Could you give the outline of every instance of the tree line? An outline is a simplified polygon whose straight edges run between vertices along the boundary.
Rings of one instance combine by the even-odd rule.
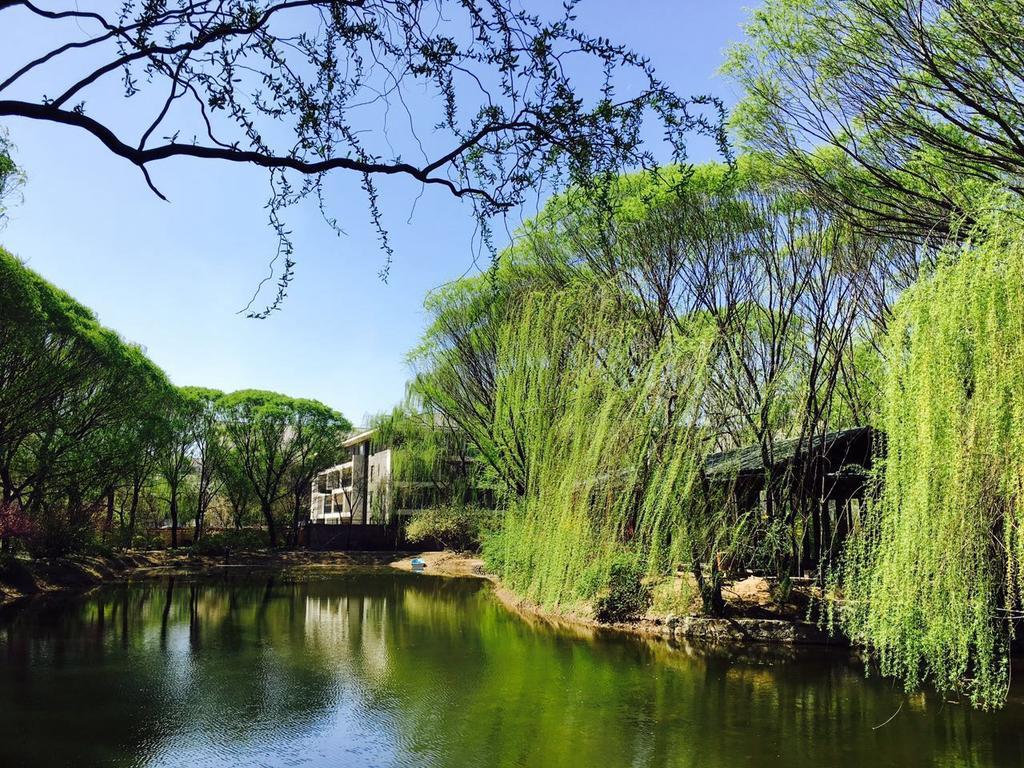
[[[9,253],[0,250],[0,525],[0,541],[5,550],[21,544],[37,555],[60,555],[98,545],[128,546],[151,543],[146,534],[159,526],[169,525],[171,546],[177,546],[182,525],[190,524],[194,542],[202,538],[212,508],[221,524],[236,528],[263,526],[270,546],[295,541],[314,473],[340,460],[341,442],[352,426],[342,415],[319,402],[251,389],[228,394],[199,387],[175,387],[142,350],[101,325],[90,310],[31,271]]]

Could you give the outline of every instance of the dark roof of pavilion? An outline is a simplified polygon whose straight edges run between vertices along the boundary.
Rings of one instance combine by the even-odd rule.
[[[807,440],[791,439],[776,441],[773,445],[775,466],[779,467],[792,461],[800,454],[823,456],[830,466],[832,472],[846,471],[851,474],[861,474],[865,472],[863,463],[870,460],[870,444],[872,433],[871,427],[856,427],[813,436],[809,445]],[[755,475],[765,472],[759,445],[754,445],[712,454],[705,460],[705,474],[710,477]]]

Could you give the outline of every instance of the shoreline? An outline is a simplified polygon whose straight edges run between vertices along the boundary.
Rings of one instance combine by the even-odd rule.
[[[175,576],[202,577],[244,568],[257,571],[272,570],[294,575],[348,571],[355,569],[389,569],[412,573],[411,559],[418,557],[427,562],[423,574],[449,578],[474,578],[490,582],[495,597],[508,609],[526,619],[576,633],[611,632],[670,641],[694,641],[733,645],[808,645],[847,648],[851,645],[842,638],[832,637],[812,623],[791,618],[735,617],[715,619],[690,615],[646,618],[635,621],[606,624],[580,613],[551,611],[507,589],[495,575],[486,572],[481,558],[449,551],[409,552],[321,552],[302,550],[276,552],[242,552],[229,556],[195,556],[183,551],[160,550],[108,556],[83,556],[37,561],[16,560],[0,567],[0,607],[38,595],[89,591],[105,584]]]

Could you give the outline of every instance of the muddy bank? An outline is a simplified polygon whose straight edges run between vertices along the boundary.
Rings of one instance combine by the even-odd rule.
[[[585,612],[585,608],[553,612],[506,589],[494,576],[484,576],[494,582],[496,595],[502,603],[528,621],[544,623],[575,634],[589,636],[599,632],[612,631],[682,642],[689,641],[715,644],[740,645],[744,644],[849,646],[848,640],[828,634],[815,623],[804,620],[801,608],[809,598],[808,590],[796,591],[790,601],[782,605],[774,604],[769,595],[770,586],[767,580],[753,577],[728,585],[724,590],[729,615],[725,618],[710,618],[697,615],[648,615],[638,620],[608,624],[598,622]]]

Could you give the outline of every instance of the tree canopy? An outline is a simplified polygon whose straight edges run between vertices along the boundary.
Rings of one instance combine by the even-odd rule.
[[[945,692],[966,692],[975,703],[989,708],[1005,701],[1009,683],[1009,649],[1024,596],[1020,575],[1024,559],[1021,496],[1024,468],[1021,463],[1022,383],[1024,244],[1019,227],[991,222],[988,229],[1002,232],[970,247],[951,247],[939,269],[912,287],[899,301],[885,344],[885,365],[878,424],[887,437],[880,496],[863,529],[851,539],[837,585],[845,604],[841,616],[847,632],[877,652],[883,672],[901,678],[911,689],[926,681]]]
[[[748,41],[734,46],[726,69],[745,91],[732,122],[746,146],[770,154],[837,209],[886,234],[917,239],[946,236],[977,220],[989,202],[982,192],[992,184],[1019,197],[1024,191],[1024,69],[1019,53],[1024,26],[1024,4],[1017,0],[978,2],[971,0],[769,0],[754,12],[746,28]]]
[[[351,424],[339,413],[316,401],[291,398],[277,393],[255,390],[244,390],[225,396],[221,402],[223,423],[238,465],[248,481],[259,504],[272,546],[278,544],[278,528],[274,515],[274,504],[288,493],[289,474],[299,469],[310,476],[331,463],[329,451],[337,450],[345,434],[351,430]]]
[[[5,251],[0,250],[0,401],[0,489],[5,503],[17,503],[45,535],[43,539],[58,549],[73,546],[75,538],[91,525],[91,513],[133,463],[141,417],[167,396],[171,386],[162,372],[135,346],[124,342],[112,331],[101,326],[90,311],[36,275]]]

